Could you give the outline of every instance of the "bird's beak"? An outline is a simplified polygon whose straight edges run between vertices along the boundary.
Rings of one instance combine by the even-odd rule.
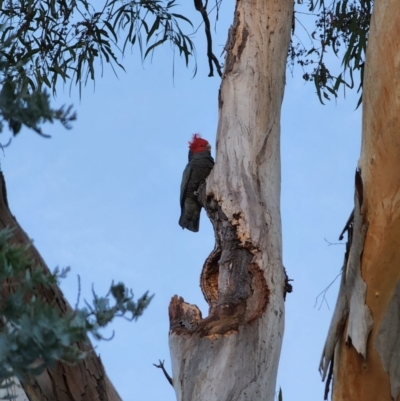
[[[211,151],[211,146],[212,145],[208,144],[207,143],[206,148],[208,151]]]

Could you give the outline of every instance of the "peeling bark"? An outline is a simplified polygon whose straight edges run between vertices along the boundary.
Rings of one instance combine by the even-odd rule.
[[[31,401],[91,401],[95,400],[108,401],[120,401],[121,399],[106,374],[100,358],[96,354],[91,344],[78,343],[78,347],[87,353],[87,357],[80,364],[73,366],[58,362],[53,370],[47,369],[43,374],[35,377],[31,376],[28,381],[23,381],[22,385],[25,395],[19,390],[17,401],[21,401],[27,399]],[[26,246],[30,243],[29,254],[37,266],[41,265],[45,272],[50,272],[44,261],[28,236],[22,229],[9,209],[4,175],[0,172],[0,229],[13,228],[13,242]],[[58,287],[42,289],[41,296],[64,314],[73,310]],[[12,287],[11,283],[3,283],[2,290],[6,297],[8,291]]]
[[[322,379],[325,380],[328,370],[334,359],[335,348],[341,345],[340,339],[343,335],[348,346],[353,346],[365,359],[367,340],[372,327],[372,317],[368,307],[365,305],[366,285],[361,275],[361,258],[364,247],[364,243],[368,225],[363,221],[362,208],[362,204],[363,194],[361,172],[357,170],[355,181],[356,192],[355,193],[355,208],[351,215],[352,219],[346,223],[348,237],[340,287],[337,301],[320,363],[320,371],[322,375]],[[326,388],[329,388],[331,376],[327,380]],[[325,399],[327,399],[327,392],[325,392]]]
[[[209,315],[203,318],[197,306],[187,303],[178,296],[173,297],[169,307],[170,323],[170,346],[174,387],[178,401],[226,401],[249,400],[272,401],[274,397],[276,376],[284,325],[284,296],[291,289],[282,264],[280,206],[280,113],[283,96],[286,60],[294,2],[289,0],[279,1],[244,0],[236,3],[235,19],[228,36],[226,63],[219,96],[219,120],[216,153],[216,163],[204,187],[200,189],[200,200],[213,224],[216,243],[214,249],[204,264],[200,280],[201,289],[209,306]]]
[[[336,308],[329,332],[321,363],[321,370],[325,378],[329,362],[334,355],[332,400],[337,401],[391,401],[399,398],[400,384],[400,345],[398,339],[398,332],[400,325],[399,307],[400,285],[400,249],[399,245],[400,231],[400,68],[400,2],[396,0],[375,0],[367,51],[363,91],[363,125],[362,148],[359,164],[363,181],[356,183],[357,192],[362,188],[361,209],[362,225],[369,225],[364,237],[354,232],[350,252],[361,245],[361,251],[353,254],[356,259],[361,258],[355,283],[350,292],[345,290],[349,276],[343,277]],[[357,212],[355,208],[354,219],[354,231],[356,226]]]

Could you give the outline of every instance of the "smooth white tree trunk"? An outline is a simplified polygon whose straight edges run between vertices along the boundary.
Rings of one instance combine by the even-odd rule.
[[[209,307],[209,316],[203,319],[198,308],[175,295],[170,303],[170,345],[174,387],[178,401],[236,401],[243,400],[272,401],[274,397],[277,371],[284,327],[284,297],[288,288],[287,278],[282,263],[280,200],[280,118],[285,82],[286,61],[293,13],[293,0],[243,0],[236,3],[234,22],[229,32],[223,78],[219,95],[219,120],[216,151],[216,163],[201,194],[201,199],[214,226],[216,239],[215,248],[206,261],[201,274],[201,287]]]

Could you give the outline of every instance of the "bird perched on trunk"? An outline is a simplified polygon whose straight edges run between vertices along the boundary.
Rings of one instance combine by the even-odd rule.
[[[211,155],[211,145],[198,134],[194,134],[192,139],[189,143],[189,153],[188,157],[189,161],[183,173],[180,195],[181,215],[179,220],[179,224],[183,229],[186,228],[191,231],[195,232],[199,232],[199,224],[201,208],[202,207],[197,198],[197,192],[200,185],[206,179],[214,165],[214,160]]]

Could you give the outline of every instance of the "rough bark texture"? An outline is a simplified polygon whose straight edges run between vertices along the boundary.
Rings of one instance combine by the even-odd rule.
[[[340,314],[336,309],[325,348],[321,368],[326,373],[328,364],[334,354],[333,381],[333,400],[342,401],[386,401],[399,399],[400,383],[400,344],[399,340],[400,316],[399,310],[400,278],[400,122],[400,2],[396,0],[376,0],[374,7],[368,45],[364,79],[363,100],[363,133],[361,157],[359,163],[363,187],[363,199],[360,211],[363,224],[369,226],[363,241],[361,232],[354,232],[351,251],[357,235],[357,246],[361,245],[359,272],[361,281],[359,286],[352,286],[351,295],[357,295],[357,303],[349,306],[351,312],[347,317],[343,305],[346,301],[346,296],[343,290],[343,279],[337,306],[343,310]],[[356,318],[365,317],[367,309],[371,312],[373,323],[371,331],[366,330],[363,321]],[[353,341],[354,331],[358,335],[357,346]],[[364,295],[358,291],[364,286]],[[355,313],[351,316],[353,305]]]
[[[284,297],[287,284],[282,262],[281,249],[280,188],[280,114],[284,88],[286,59],[293,11],[293,0],[243,0],[236,3],[235,18],[229,33],[224,74],[219,96],[219,121],[216,152],[216,164],[199,196],[214,226],[216,241],[215,248],[204,264],[200,285],[209,306],[209,316],[203,319],[198,308],[175,295],[170,303],[170,345],[174,387],[178,401],[226,401],[249,400],[269,401],[274,399],[276,376],[284,326]]]
[[[25,394],[18,397],[17,401],[27,400],[34,401],[91,401],[95,400],[108,401],[120,401],[121,399],[106,374],[100,358],[96,354],[91,344],[78,344],[78,346],[89,354],[80,365],[72,366],[58,362],[54,370],[47,370],[41,375],[37,377],[31,377],[29,381],[22,383]],[[13,242],[26,245],[32,242],[11,213],[8,205],[4,175],[0,171],[0,230],[9,227],[14,229]],[[44,290],[41,294],[47,301],[53,303],[63,314],[72,311],[71,307],[58,287]],[[32,243],[29,252],[32,259],[46,271],[50,271]],[[3,283],[2,291],[6,294],[10,287],[9,283]]]

